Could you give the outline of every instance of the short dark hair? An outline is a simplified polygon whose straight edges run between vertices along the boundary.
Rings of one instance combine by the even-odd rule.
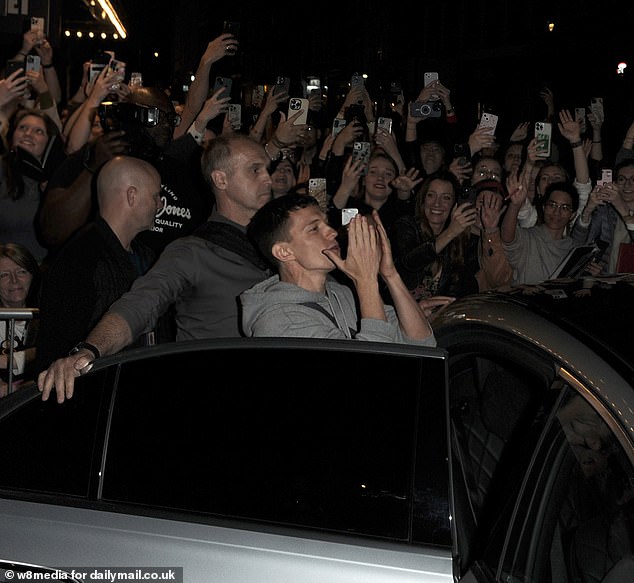
[[[313,206],[319,208],[319,203],[315,197],[291,192],[291,193],[272,199],[263,206],[254,214],[247,227],[247,234],[262,254],[271,264],[276,265],[276,261],[272,254],[272,248],[275,243],[288,238],[288,222],[292,212]]]
[[[555,191],[562,191],[570,195],[573,209],[573,212],[576,212],[579,206],[579,194],[574,185],[569,182],[555,182],[549,184],[546,189],[543,196],[540,199],[543,212],[543,206],[550,198],[551,194]]]
[[[627,158],[623,160],[622,160],[614,166],[614,179],[616,179],[621,169],[625,168],[626,167],[634,167],[634,158]]]

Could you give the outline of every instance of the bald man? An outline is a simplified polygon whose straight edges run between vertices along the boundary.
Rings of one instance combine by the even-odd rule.
[[[40,329],[36,344],[37,349],[36,368],[46,367],[55,359],[66,355],[90,330],[113,302],[129,289],[136,278],[145,273],[157,258],[153,250],[138,239],[138,234],[152,228],[155,217],[162,207],[160,175],[152,164],[143,160],[127,156],[117,156],[104,164],[97,177],[97,195],[99,206],[99,215],[74,235],[61,249],[50,266],[45,272],[40,305]],[[133,346],[152,344],[157,341],[157,334],[153,330],[137,339]],[[165,339],[166,331],[161,331],[161,339]]]
[[[172,240],[191,234],[193,230],[207,220],[213,205],[213,196],[200,171],[201,145],[193,133],[188,132],[173,140],[173,133],[179,119],[167,94],[159,87],[134,87],[125,102],[108,109],[111,122],[119,120],[120,124],[104,121],[104,125],[114,128],[67,157],[51,176],[41,201],[37,219],[43,244],[49,249],[49,254],[54,256],[69,236],[95,217],[98,211],[93,192],[95,185],[94,176],[104,163],[117,155],[127,154],[150,162],[160,173],[164,208],[155,216],[153,229],[144,231],[140,238],[158,254]]]

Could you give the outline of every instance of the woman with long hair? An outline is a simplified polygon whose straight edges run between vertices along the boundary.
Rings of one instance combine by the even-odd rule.
[[[466,257],[465,249],[469,240],[471,227],[476,221],[476,209],[470,201],[458,201],[460,186],[454,175],[447,171],[430,177],[425,180],[416,196],[414,214],[401,216],[394,222],[390,234],[396,265],[405,283],[415,299],[419,300],[440,295],[458,297],[478,291],[478,285],[475,275],[479,268],[477,262]]]

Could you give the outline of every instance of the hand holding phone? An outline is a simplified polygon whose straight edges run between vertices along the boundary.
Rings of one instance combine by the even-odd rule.
[[[289,119],[300,111],[301,111],[301,115],[295,120],[294,119],[293,125],[297,125],[306,124],[307,122],[308,109],[309,103],[308,99],[302,98],[290,98],[289,103],[287,117]]]
[[[535,125],[536,151],[540,158],[546,158],[550,156],[551,152],[552,128],[552,124],[548,122],[536,122]]]
[[[485,128],[490,128],[490,134],[495,136],[495,133],[498,121],[498,116],[492,113],[484,112],[481,117],[480,123],[480,127]]]

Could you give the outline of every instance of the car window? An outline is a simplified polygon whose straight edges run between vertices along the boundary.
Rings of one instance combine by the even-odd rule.
[[[581,395],[565,384],[560,400],[548,424],[517,511],[517,516],[501,564],[495,551],[485,557],[492,569],[499,569],[502,580],[520,580],[529,583],[544,581],[569,581],[600,582],[608,579],[611,571],[616,581],[632,580],[634,573],[634,468],[608,425]]]
[[[500,523],[508,527],[511,520],[511,511],[516,500],[526,466],[527,458],[538,439],[538,426],[543,423],[543,414],[555,396],[547,392],[547,380],[528,352],[524,352],[524,360],[519,362],[500,356],[486,356],[478,352],[454,357],[450,366],[450,406],[452,441],[452,460],[457,537],[459,542],[459,561],[462,569],[467,569],[482,552],[483,544],[487,543],[499,551],[503,546],[504,540],[492,539],[491,532],[497,524],[500,533],[505,532]]]
[[[60,405],[52,398],[45,402],[37,397],[3,417],[0,424],[0,488],[88,497],[93,455],[99,452],[99,414],[106,384],[106,371],[90,375],[90,391],[83,391],[84,378],[79,381],[75,397]]]
[[[294,525],[412,541],[412,514],[417,514],[417,540],[449,545],[447,454],[444,399],[446,366],[444,358],[424,360],[395,354],[258,348],[250,351],[164,355],[154,361],[127,363],[121,368],[110,427],[103,488],[103,500]],[[416,459],[421,471],[414,476]]]

